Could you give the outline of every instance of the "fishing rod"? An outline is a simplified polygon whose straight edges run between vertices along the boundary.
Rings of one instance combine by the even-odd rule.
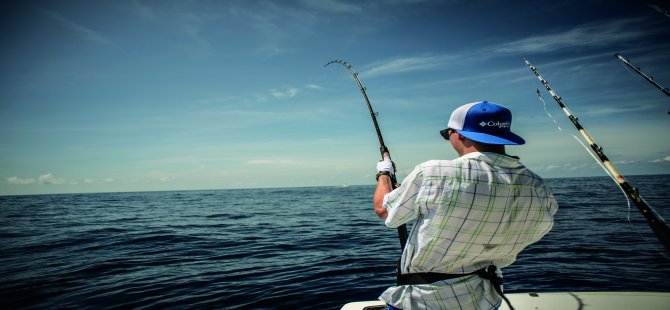
[[[613,55],[635,71],[637,73],[643,77],[648,81],[655,86],[665,94],[665,95],[670,96],[670,90],[666,87],[664,87],[658,83],[650,76],[649,76],[643,72],[642,72],[640,68],[633,65],[625,58],[620,54],[616,53]],[[670,112],[667,113],[670,114]]]
[[[648,3],[648,6],[662,14],[663,14],[667,17],[670,17],[670,14],[667,9],[664,8],[656,4]]]
[[[545,79],[543,79],[537,69],[528,62],[528,60],[524,59],[525,62],[551,95],[578,130],[589,144],[606,170],[626,195],[636,206],[645,218],[653,231],[666,250],[670,253],[670,229],[667,225],[646,202],[640,195],[638,189],[631,186],[626,180],[618,171],[604,153],[603,148],[597,145],[596,143],[589,135],[579,122],[577,117],[570,111],[563,101],[561,97],[556,94]]]
[[[390,153],[384,142],[380,128],[376,117],[379,113],[374,112],[370,101],[367,95],[366,90],[359,78],[358,73],[354,70],[350,64],[343,60],[335,60],[328,62],[325,66],[335,63],[341,64],[350,72],[357,82],[361,92],[364,98],[371,116],[379,141],[380,145],[380,150],[383,161],[384,157],[384,153],[388,152],[390,157]],[[401,246],[402,249],[404,249],[407,241],[408,235],[407,229],[405,223],[397,228]],[[398,184],[395,174],[392,174],[391,177],[392,187],[395,188],[399,185]]]

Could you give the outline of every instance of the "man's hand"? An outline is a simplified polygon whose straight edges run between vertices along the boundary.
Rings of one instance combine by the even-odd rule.
[[[378,162],[377,165],[377,171],[379,172],[383,172],[388,171],[391,177],[395,174],[395,165],[391,160],[389,153],[384,153],[384,158],[383,160]]]

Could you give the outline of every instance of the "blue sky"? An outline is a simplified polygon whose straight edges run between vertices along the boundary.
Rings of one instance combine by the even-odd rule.
[[[639,1],[455,1],[405,0],[357,1],[332,0],[236,1],[18,1],[2,4],[0,71],[0,194],[13,194],[312,186],[374,183],[375,164],[379,157],[377,140],[367,109],[354,80],[342,66],[323,66],[334,58],[348,61],[358,71],[377,113],[385,141],[402,176],[424,160],[457,157],[450,145],[439,136],[452,110],[462,104],[486,99],[509,107],[515,113],[512,129],[528,141],[524,146],[508,147],[508,153],[518,155],[527,166],[546,178],[605,175],[574,137],[579,135],[546,91],[547,110],[559,125],[550,118],[534,93],[540,85],[523,62],[524,57],[536,66],[624,175],[670,173],[670,99],[613,57],[617,51],[664,86],[670,85],[670,19]]]

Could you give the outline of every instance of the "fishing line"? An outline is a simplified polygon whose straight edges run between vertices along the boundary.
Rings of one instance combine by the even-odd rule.
[[[594,153],[586,146],[584,142],[575,135],[571,134],[571,137],[575,139],[597,163],[614,182],[617,180],[614,177],[607,169],[598,159]],[[546,102],[538,88],[536,88],[536,92],[538,99],[542,102],[545,112],[554,123],[559,131],[563,131],[559,124],[552,114],[548,111]],[[628,212],[627,217],[628,222],[632,225],[631,219],[630,218],[631,204],[630,200],[623,190],[619,187],[618,187],[622,192],[626,200]]]
[[[591,150],[585,145],[583,141],[576,136],[572,134],[571,135],[586,151],[596,162],[605,172],[612,180],[616,182],[616,180],[614,177],[607,169],[598,159],[595,154],[593,154]],[[546,102],[543,97],[540,91],[536,87],[536,92],[539,100],[543,103],[543,107],[546,113],[552,120],[557,127],[560,132],[562,129],[556,120],[548,110]],[[626,197],[627,201],[629,199]],[[630,203],[629,206],[630,208]]]
[[[570,134],[572,138],[574,138],[586,151],[596,162],[605,172],[612,180],[616,182],[615,178],[600,161],[592,151],[592,150],[588,148],[582,140],[573,134]],[[543,108],[545,112],[553,122],[556,126],[559,131],[563,131],[558,122],[548,110],[546,101],[541,93],[536,86],[536,94],[538,98],[543,105]],[[529,72],[530,75],[533,76],[533,72]],[[538,83],[537,81],[533,83]],[[626,197],[627,201],[629,199]]]
[[[552,116],[552,114],[548,111],[546,102],[541,94],[541,93],[537,87],[536,89],[536,93],[539,99],[543,104],[543,108],[545,112],[550,118],[554,123],[559,131],[563,131],[556,119]],[[581,142],[578,138],[578,140],[581,144]],[[574,135],[572,136],[576,138]]]
[[[616,182],[616,180],[614,177],[598,159],[592,152],[584,143],[584,142],[575,135],[571,134],[571,135],[586,151],[596,162],[605,172],[612,180]],[[537,87],[536,90],[536,94],[538,98],[543,105],[543,108],[545,112],[553,122],[556,126],[558,130],[562,132],[563,130],[558,122],[549,111],[547,107],[547,104],[541,93]],[[530,74],[532,78],[532,73],[530,73]],[[629,206],[630,208],[630,203]]]

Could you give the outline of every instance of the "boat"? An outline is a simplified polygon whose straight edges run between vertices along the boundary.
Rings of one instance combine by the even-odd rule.
[[[649,310],[670,309],[670,292],[595,292],[551,292],[505,293],[513,306],[517,310],[561,310],[582,309],[587,310],[591,309],[626,310],[632,309],[639,310]],[[365,301],[361,302],[352,302],[344,305],[340,310],[378,310],[385,309],[388,307],[381,301]],[[508,306],[503,301],[499,310],[509,310]]]

